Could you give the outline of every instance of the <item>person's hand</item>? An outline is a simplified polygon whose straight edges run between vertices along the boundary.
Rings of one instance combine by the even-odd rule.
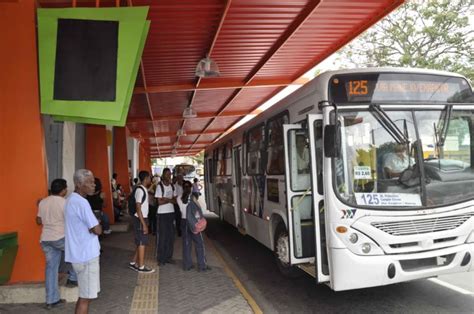
[[[146,234],[144,235],[148,234],[149,230],[148,232],[148,226],[147,225],[143,225],[143,234]]]

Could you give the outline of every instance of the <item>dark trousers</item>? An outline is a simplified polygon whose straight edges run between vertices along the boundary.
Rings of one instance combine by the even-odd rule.
[[[172,259],[173,254],[174,238],[174,234],[175,232],[174,227],[175,213],[159,214],[157,215],[158,223],[158,251],[157,258],[160,263],[165,263]]]
[[[177,232],[178,237],[181,237],[182,233],[181,223],[182,215],[181,211],[178,205],[174,205],[175,215],[175,224]]]
[[[149,217],[149,233],[156,234],[157,228],[157,212],[158,206],[150,205],[149,208],[148,219]]]
[[[194,242],[198,267],[198,269],[202,270],[206,268],[206,264],[204,242],[202,237],[202,233],[194,234],[190,229],[187,224],[187,220],[182,218],[181,222],[183,243],[183,269],[189,269],[193,265],[192,260],[192,243]]]

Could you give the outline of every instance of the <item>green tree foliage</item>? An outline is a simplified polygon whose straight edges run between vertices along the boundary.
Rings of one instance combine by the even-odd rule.
[[[409,1],[375,25],[341,51],[338,55],[338,59],[343,65],[360,67],[371,66],[387,66],[425,68],[449,71],[464,75],[474,82],[474,29],[469,20],[469,15],[473,15],[474,9],[469,0],[434,0],[418,1]]]

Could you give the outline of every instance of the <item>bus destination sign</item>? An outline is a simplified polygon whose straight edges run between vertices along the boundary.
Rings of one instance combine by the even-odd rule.
[[[457,77],[449,77],[436,75],[416,74],[381,73],[377,74],[355,74],[335,75],[330,81],[330,85],[329,89],[331,100],[336,103],[387,102],[457,102],[455,103],[467,102],[472,95],[472,91],[467,83],[464,79]]]

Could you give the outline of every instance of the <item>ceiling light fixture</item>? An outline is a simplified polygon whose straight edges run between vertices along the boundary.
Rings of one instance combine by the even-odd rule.
[[[186,107],[183,112],[183,118],[188,119],[192,118],[196,118],[197,116],[197,112],[191,107],[193,106],[188,106],[190,107]]]
[[[180,128],[177,132],[177,136],[186,136],[186,131],[182,128]],[[184,117],[184,112],[183,115]]]
[[[220,72],[217,63],[208,56],[210,55],[206,55],[206,57],[200,60],[197,65],[196,67],[195,74],[197,77],[205,78],[212,77],[216,77],[220,76]]]

